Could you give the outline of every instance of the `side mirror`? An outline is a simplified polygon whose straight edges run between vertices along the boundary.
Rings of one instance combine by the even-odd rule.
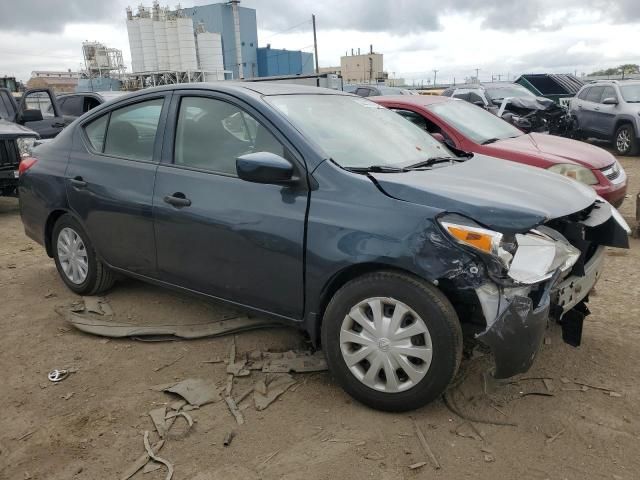
[[[613,97],[608,97],[604,99],[603,99],[602,103],[606,105],[617,105],[618,103],[617,99]]]
[[[20,115],[20,119],[22,123],[39,121],[43,121],[43,116],[41,110],[37,109],[25,109]]]
[[[440,133],[432,133],[431,136],[436,140],[441,143],[445,143],[445,137]]]
[[[247,154],[236,158],[236,170],[239,178],[250,182],[266,184],[282,184],[291,183],[295,180],[293,176],[294,171],[291,163],[278,155],[268,152],[254,152],[256,153]]]

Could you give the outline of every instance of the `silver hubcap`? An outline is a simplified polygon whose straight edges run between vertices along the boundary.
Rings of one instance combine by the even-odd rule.
[[[618,150],[623,152],[628,150],[630,146],[631,142],[631,139],[628,130],[621,130],[618,135],[617,140],[617,146]]]
[[[66,277],[74,284],[81,284],[86,280],[88,272],[88,258],[86,248],[80,236],[72,228],[66,227],[59,232],[57,243],[57,250],[59,262]]]
[[[423,320],[407,305],[393,298],[376,297],[366,299],[353,307],[343,320],[340,332],[340,348],[345,363],[355,377],[370,388],[383,392],[392,393],[408,390],[421,381],[429,369],[432,359],[432,346],[430,334]]]

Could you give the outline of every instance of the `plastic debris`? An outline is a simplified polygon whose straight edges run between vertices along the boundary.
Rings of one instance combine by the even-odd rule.
[[[190,378],[174,384],[165,388],[162,388],[162,391],[174,393],[184,398],[190,405],[199,406],[220,401],[221,397],[217,387],[213,383],[200,379],[196,379]]]
[[[235,436],[235,432],[232,430],[226,434],[223,441],[223,445],[226,447],[230,445],[232,441]]]
[[[254,389],[254,403],[257,410],[260,411],[265,409],[281,395],[287,391],[290,387],[296,383],[295,379],[287,374],[283,374],[272,379],[269,383],[265,385],[266,389],[258,388],[258,383]]]
[[[141,469],[148,463],[150,458],[146,450],[123,474],[120,478],[120,480],[127,480],[137,473]],[[164,440],[161,440],[153,446],[153,452],[158,453],[162,448],[165,442]]]
[[[150,459],[154,460],[156,462],[164,464],[168,470],[165,480],[171,480],[172,476],[173,476],[174,468],[172,464],[166,460],[162,458],[157,456],[151,448],[148,439],[149,435],[149,431],[145,431],[144,436],[144,440],[143,438],[145,449]]]
[[[328,369],[323,352],[319,351],[312,354],[308,352],[302,353],[289,352],[282,359],[272,359],[262,367],[262,371],[270,373],[287,373],[291,372],[302,373],[324,371]]]

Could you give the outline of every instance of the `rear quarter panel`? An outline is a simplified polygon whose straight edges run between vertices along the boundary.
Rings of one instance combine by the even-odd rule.
[[[65,185],[65,174],[68,162],[73,130],[67,127],[56,139],[35,148],[32,156],[37,160],[36,164],[21,176],[19,183],[19,197],[20,211],[25,231],[29,237],[41,244],[45,245],[45,227],[49,215],[56,210],[68,211],[68,206]]]

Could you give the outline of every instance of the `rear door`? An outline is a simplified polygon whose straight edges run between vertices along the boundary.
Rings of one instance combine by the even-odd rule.
[[[582,114],[583,122],[580,123],[580,128],[584,131],[592,134],[597,133],[596,127],[597,109],[599,110],[602,94],[604,90],[604,86],[592,86],[581,103],[582,105]]]
[[[599,104],[594,107],[593,118],[593,131],[602,137],[608,137],[613,135],[616,120],[616,116],[619,110],[617,104],[604,104],[603,101],[608,98],[613,98],[619,101],[615,89],[610,86],[605,86],[603,90]]]
[[[70,206],[82,222],[98,253],[109,265],[146,276],[156,276],[155,246],[152,213],[152,204],[155,175],[160,156],[163,130],[170,94],[157,93],[131,99],[116,106],[107,112],[89,117],[75,131],[74,145],[71,153],[67,170],[67,192]]]
[[[163,152],[163,162],[158,169],[153,203],[159,272],[162,279],[170,283],[227,300],[291,318],[301,318],[303,310],[303,264],[305,220],[308,192],[306,186],[294,185],[287,186],[252,183],[239,179],[236,174],[235,159],[240,155],[261,151],[274,153],[290,160],[302,178],[306,178],[301,159],[282,135],[261,115],[244,102],[222,94],[188,91],[174,94]]]

